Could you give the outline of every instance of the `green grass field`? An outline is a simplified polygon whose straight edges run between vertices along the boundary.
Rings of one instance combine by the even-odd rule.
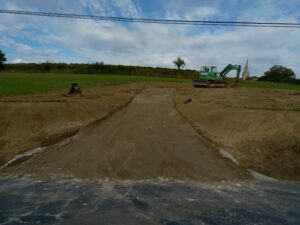
[[[50,91],[62,89],[68,90],[72,83],[79,83],[81,88],[85,88],[97,86],[107,86],[124,84],[128,84],[134,82],[190,82],[189,80],[179,79],[174,78],[154,77],[131,76],[121,75],[91,75],[61,74],[49,74],[45,73],[41,74],[35,73],[31,74],[25,73],[0,73],[0,96],[11,96],[37,93]]]
[[[0,96],[11,96],[31,94],[50,91],[62,89],[68,90],[72,82],[76,82],[79,83],[80,87],[85,88],[97,86],[106,86],[124,84],[135,82],[168,82],[191,83],[193,81],[186,79],[169,78],[159,77],[128,76],[124,75],[90,75],[62,74],[34,73],[30,74],[26,73],[0,73]],[[252,88],[275,89],[295,90],[300,91],[300,85],[292,84],[249,81],[241,81],[241,88]]]
[[[270,89],[276,89],[293,90],[300,91],[300,85],[295,84],[283,83],[274,83],[270,82],[254,81],[241,81],[241,87],[246,88],[253,88]]]

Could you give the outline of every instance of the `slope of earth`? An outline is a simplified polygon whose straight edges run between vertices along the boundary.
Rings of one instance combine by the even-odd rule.
[[[1,126],[0,133],[0,165],[11,159],[16,155],[37,147],[44,146],[51,144],[74,134],[84,127],[106,116],[112,112],[128,103],[138,92],[142,90],[142,84],[133,84],[110,87],[98,87],[83,90],[83,95],[76,97],[69,97],[65,96],[66,90],[43,93],[33,95],[29,95],[10,97],[0,97],[0,122]]]
[[[176,106],[183,116],[188,119],[200,134],[216,144],[220,148],[224,148],[234,155],[238,160],[242,167],[254,170],[276,178],[289,179],[300,179],[300,93],[296,91],[287,91],[255,89],[200,89],[184,88],[178,89],[176,97]],[[190,98],[193,100],[188,104],[184,104],[184,101]]]
[[[251,175],[228,159],[222,157],[216,149],[198,135],[190,124],[180,116],[174,106],[174,98],[175,88],[150,88],[144,90],[141,94],[137,95],[128,106],[100,123],[96,124],[80,134],[73,141],[52,146],[45,151],[16,166],[7,168],[9,172],[37,177],[62,176],[84,178],[107,178],[140,180],[141,179],[154,179],[160,177],[184,180],[188,179],[206,181],[212,181],[231,180],[251,178]]]

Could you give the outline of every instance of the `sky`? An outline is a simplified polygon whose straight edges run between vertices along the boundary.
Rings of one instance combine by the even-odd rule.
[[[262,28],[191,26],[127,23],[102,21],[36,17],[17,15],[0,14],[0,49],[5,53],[9,63],[30,62],[43,62],[47,61],[72,63],[86,63],[103,62],[107,64],[122,64],[174,68],[172,61],[179,57],[185,60],[187,69],[198,69],[203,65],[216,65],[220,71],[228,64],[241,64],[243,67],[248,59],[251,75],[261,75],[274,65],[282,65],[293,69],[300,79],[300,28]],[[0,9],[19,10],[65,13],[73,13],[90,15],[147,18],[197,20],[242,21],[277,22],[300,22],[300,0],[294,0],[150,0],[31,0],[0,0]]]

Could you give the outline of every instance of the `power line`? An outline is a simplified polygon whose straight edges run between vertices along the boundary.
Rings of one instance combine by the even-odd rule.
[[[132,23],[145,23],[158,24],[177,25],[181,25],[204,26],[202,25],[211,26],[228,26],[251,27],[265,27],[286,28],[300,28],[300,23],[281,23],[259,22],[247,22],[219,21],[192,20],[176,20],[145,18],[136,18],[120,17],[98,16],[91,15],[71,14],[61,13],[41,12],[27,11],[5,10],[0,10],[0,14],[10,14],[32,16],[55,17],[60,18],[83,19],[95,20],[104,21],[123,22]]]

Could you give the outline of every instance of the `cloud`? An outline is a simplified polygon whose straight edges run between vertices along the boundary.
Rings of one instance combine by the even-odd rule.
[[[188,9],[188,13],[183,13],[181,9],[167,11],[166,17],[169,19],[174,19],[193,20],[201,20],[205,19],[218,15],[219,11],[217,8],[211,7],[196,7]]]
[[[133,17],[137,18],[140,17],[141,13],[141,9],[138,7],[136,5],[133,1],[129,0],[111,0],[112,4],[119,10],[121,15],[127,17]]]
[[[190,18],[191,17],[190,19],[205,18],[210,16],[214,16],[218,14],[219,13],[220,13],[218,9],[211,7],[198,7],[191,11],[190,16],[191,14]]]
[[[30,62],[54,61],[77,62],[85,62],[104,61],[105,63],[173,67],[172,61],[179,56],[185,59],[187,63],[187,68],[199,69],[201,65],[208,64],[218,65],[219,71],[229,63],[238,64],[244,64],[248,58],[252,75],[259,75],[275,64],[281,64],[293,68],[300,76],[300,67],[298,63],[300,49],[297,38],[300,34],[300,29],[251,28],[199,27],[147,24],[133,24],[86,20],[75,20],[67,19],[30,17],[6,15],[0,15],[0,46],[6,49],[8,60],[20,59]],[[291,7],[281,11],[282,1],[251,1],[248,5],[237,1],[231,0],[226,7],[221,7],[224,1],[218,0],[212,4],[207,1],[191,1],[172,1],[160,6],[165,10],[160,18],[201,19],[223,19],[232,16],[231,9],[236,9],[234,20],[269,20],[279,14],[280,21],[298,21],[297,10],[292,11]],[[35,10],[45,11],[45,2],[49,3],[49,11],[59,11],[69,3],[68,11],[72,11],[85,14],[108,15],[130,17],[143,17],[146,7],[137,1],[127,0],[100,1],[92,0],[64,1],[43,1],[31,0],[32,4],[26,5],[23,1],[11,0],[7,6],[25,9],[35,6]]]
[[[26,61],[22,59],[18,58],[15,59],[14,60],[13,58],[12,63],[17,63],[15,64],[22,63],[26,63]]]

